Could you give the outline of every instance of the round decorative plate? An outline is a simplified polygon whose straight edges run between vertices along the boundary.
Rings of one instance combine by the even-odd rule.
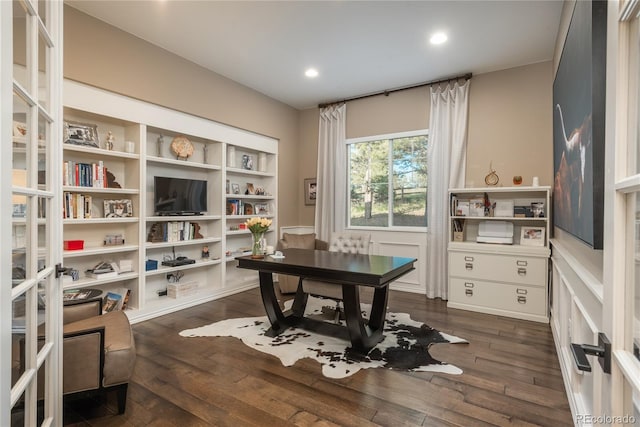
[[[180,159],[186,159],[192,155],[194,151],[194,146],[186,137],[182,136],[176,136],[172,141],[170,147],[174,154]]]

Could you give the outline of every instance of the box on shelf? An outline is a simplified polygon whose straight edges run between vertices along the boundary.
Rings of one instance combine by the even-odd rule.
[[[511,244],[513,243],[513,239],[514,227],[512,222],[506,221],[485,221],[479,223],[478,234],[476,241],[479,243],[488,243]]]
[[[167,284],[167,295],[171,298],[179,298],[196,294],[198,289],[198,282],[194,281],[184,282],[171,283]]]
[[[157,260],[149,259],[145,261],[145,271],[156,270],[158,269],[158,262]]]
[[[64,240],[63,242],[63,246],[64,250],[82,250],[84,247],[84,240]]]
[[[514,200],[498,200],[495,202],[494,215],[496,217],[514,217]]]

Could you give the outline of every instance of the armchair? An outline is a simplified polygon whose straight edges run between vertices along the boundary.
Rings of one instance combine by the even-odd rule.
[[[276,246],[276,250],[280,250],[290,248],[306,249],[327,250],[329,249],[329,245],[327,242],[317,239],[315,233],[307,234],[299,234],[283,233],[283,238],[278,241]],[[279,274],[278,277],[278,284],[281,294],[295,293],[298,287],[300,277],[294,276]]]
[[[118,311],[102,314],[102,298],[96,298],[87,300],[65,303],[63,310],[63,329],[62,360],[63,367],[62,394],[67,395],[95,390],[104,393],[114,390],[117,394],[118,413],[124,413],[127,399],[127,390],[135,362],[136,351],[130,324],[126,314],[122,311]],[[38,384],[44,384],[43,372],[39,372]],[[38,399],[43,397],[44,390],[38,387]]]
[[[96,390],[103,392],[116,391],[117,397],[118,413],[124,413],[129,379],[132,375],[136,356],[134,338],[127,315],[121,310],[102,314],[102,299],[95,299],[66,303],[63,309],[64,336],[63,341],[63,395]]]
[[[368,254],[371,237],[370,233],[362,233],[348,232],[340,233],[334,232],[331,236],[328,250],[334,252],[358,254]],[[337,301],[337,306],[333,314],[336,321],[339,320],[340,312],[340,302],[342,299],[342,288],[334,284],[315,280],[302,279],[302,289],[305,293],[335,300]]]

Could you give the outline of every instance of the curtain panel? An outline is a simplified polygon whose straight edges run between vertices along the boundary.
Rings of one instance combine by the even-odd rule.
[[[345,140],[346,104],[329,106],[320,110],[317,174],[317,188],[315,218],[315,231],[318,239],[329,241],[332,232],[344,230],[346,222],[346,187],[347,183],[346,168],[347,160]]]
[[[426,293],[428,298],[437,298],[448,299],[447,252],[449,237],[448,216],[449,212],[448,189],[464,187],[466,168],[466,149],[468,118],[468,100],[470,79],[460,86],[457,82],[451,86],[431,88],[431,106],[429,131],[428,180],[428,203],[427,218],[428,222],[427,245],[427,286]]]

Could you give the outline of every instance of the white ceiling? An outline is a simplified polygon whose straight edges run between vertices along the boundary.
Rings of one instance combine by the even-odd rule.
[[[318,104],[454,76],[471,72],[476,74],[505,69],[552,59],[562,8],[561,0],[477,1],[230,1],[153,0],[135,1],[65,0],[69,5],[213,71],[298,109],[314,107]],[[437,46],[430,45],[429,38],[434,31],[445,31],[450,39],[445,44]],[[303,71],[314,66],[320,73],[314,80],[306,78]]]

